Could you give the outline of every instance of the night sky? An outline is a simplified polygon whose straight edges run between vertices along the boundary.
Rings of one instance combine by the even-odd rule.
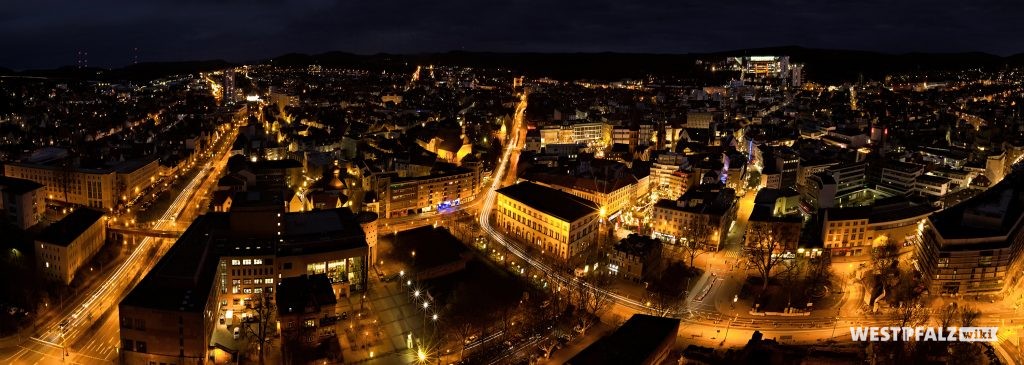
[[[0,11],[0,66],[18,69],[53,67],[74,64],[77,50],[88,50],[89,66],[114,67],[130,64],[135,46],[140,61],[206,60],[252,61],[291,52],[314,53],[339,50],[357,53],[411,53],[455,50],[488,51],[590,52],[598,51],[675,53],[702,52],[783,45],[892,52],[941,52],[980,51],[1003,55],[1024,52],[1024,5],[1020,1],[878,0],[767,0],[756,1],[708,0],[639,1],[635,0],[437,0],[433,1],[365,0],[173,0],[35,0],[31,1],[6,1]]]

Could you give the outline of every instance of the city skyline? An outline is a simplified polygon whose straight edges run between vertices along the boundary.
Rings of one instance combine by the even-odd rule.
[[[1017,53],[1016,5],[1005,3],[818,2],[785,0],[750,2],[539,2],[348,2],[320,0],[96,2],[76,4],[45,1],[7,6],[0,22],[0,66],[57,67],[16,71],[0,67],[0,275],[0,347],[0,363],[21,365],[408,364],[490,365],[841,364],[1024,365],[1024,94],[1024,53]]]

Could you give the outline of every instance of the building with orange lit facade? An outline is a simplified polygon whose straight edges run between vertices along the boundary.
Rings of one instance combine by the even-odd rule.
[[[833,256],[853,256],[870,255],[872,247],[892,243],[908,248],[918,243],[924,221],[936,209],[929,205],[913,205],[899,197],[880,200],[872,206],[825,209],[823,215],[822,237],[824,246]]]
[[[133,199],[152,185],[159,177],[159,162],[155,159],[143,159],[125,162],[110,168],[68,168],[55,164],[10,162],[4,165],[4,176],[34,181],[45,186],[45,199],[104,210],[108,210]]]
[[[530,182],[523,182],[497,190],[496,218],[497,226],[509,235],[523,240],[540,250],[547,255],[570,264],[582,263],[596,242],[599,223],[599,208],[596,203],[578,197],[571,194]]]

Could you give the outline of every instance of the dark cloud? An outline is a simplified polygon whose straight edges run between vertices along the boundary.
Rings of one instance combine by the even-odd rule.
[[[74,63],[77,50],[88,50],[91,66],[122,66],[131,60],[131,49],[137,47],[140,58],[147,61],[220,58],[237,61],[258,59],[290,52],[317,52],[340,50],[360,53],[445,51],[457,49],[491,51],[603,51],[681,53],[793,44],[811,47],[860,49],[893,52],[923,51],[928,52],[981,51],[1002,54],[1024,52],[1020,36],[1024,28],[1018,20],[1024,5],[1015,1],[883,0],[772,0],[750,1],[724,0],[629,1],[589,0],[443,0],[439,1],[377,0],[173,0],[132,1],[124,0],[63,1],[45,0],[7,4],[0,14],[0,64],[16,68],[49,67]]]

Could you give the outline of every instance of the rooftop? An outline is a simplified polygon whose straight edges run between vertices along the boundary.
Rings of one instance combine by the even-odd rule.
[[[1013,231],[1019,228],[1021,219],[1024,214],[1024,170],[1009,175],[996,185],[978,195],[930,216],[931,226],[943,237],[949,239],[956,239],[998,237],[1009,235]]]
[[[445,228],[441,227],[437,228],[428,225],[414,229],[399,232],[393,240],[394,250],[391,254],[400,260],[411,264],[417,272],[422,272],[432,268],[461,260],[463,255],[467,250],[463,244]],[[415,251],[415,258],[411,255]]]
[[[532,208],[567,221],[572,222],[590,214],[596,214],[599,209],[596,203],[567,193],[530,182],[522,182],[517,184],[498,189],[497,192]]]
[[[937,209],[929,205],[915,205],[907,201],[897,203],[887,204],[883,206],[876,201],[876,204],[872,206],[850,207],[844,208],[831,208],[826,210],[826,214],[829,221],[852,220],[862,220],[866,219],[870,223],[877,223],[902,220],[917,217],[923,217]]]
[[[929,175],[921,175],[916,178],[917,182],[922,182],[928,184],[935,185],[939,185],[948,183],[951,181],[949,178],[937,176]]]
[[[315,275],[305,275],[280,279],[276,294],[277,308],[279,315],[313,313],[319,312],[321,306],[334,306],[337,302],[330,280],[324,273]]]
[[[127,306],[169,311],[200,312],[204,310],[213,284],[218,261],[209,248],[210,237],[208,232],[218,223],[226,224],[227,213],[210,213],[197,218],[164,256],[143,279],[121,302],[120,306]]]
[[[71,243],[96,222],[103,218],[104,213],[86,208],[80,208],[75,210],[60,220],[43,229],[41,233],[36,238],[36,240],[56,245],[67,246]]]
[[[615,250],[632,255],[645,257],[658,248],[660,241],[649,236],[644,236],[635,234],[631,234],[618,242],[615,246]]]
[[[660,317],[642,314],[635,314],[613,333],[598,340],[569,360],[565,364],[585,364],[589,365],[600,364],[640,364],[650,360],[655,351],[667,341],[674,342],[680,323],[679,319]]]
[[[677,200],[662,199],[655,203],[655,207],[702,214],[710,214],[719,215],[724,214],[732,208],[735,198],[735,191],[730,188],[724,188],[717,184],[703,184],[688,190]]]
[[[27,180],[4,176],[0,176],[0,191],[13,193],[14,194],[22,194],[43,188],[45,186],[31,180]]]

